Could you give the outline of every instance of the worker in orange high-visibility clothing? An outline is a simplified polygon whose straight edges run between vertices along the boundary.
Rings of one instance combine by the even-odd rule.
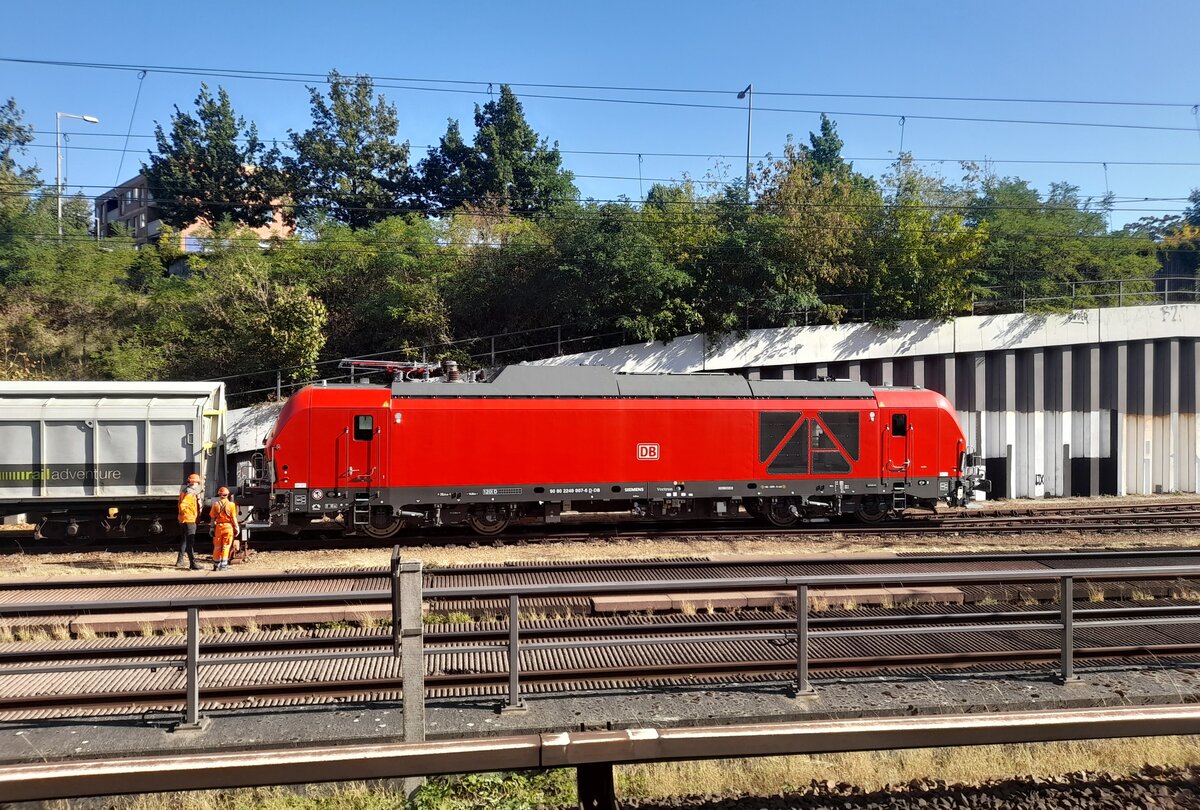
[[[237,505],[231,500],[229,488],[223,486],[218,489],[218,500],[211,506],[210,515],[213,521],[213,554],[214,570],[224,570],[229,568],[229,560],[234,539],[239,532],[238,513]]]
[[[178,499],[178,520],[181,532],[181,544],[175,567],[200,571],[201,566],[195,561],[195,541],[198,519],[203,507],[203,478],[198,474],[194,473],[188,476],[187,480],[181,488]]]

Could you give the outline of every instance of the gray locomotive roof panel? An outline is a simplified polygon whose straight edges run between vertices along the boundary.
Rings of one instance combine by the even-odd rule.
[[[392,387],[392,396],[400,398],[452,397],[565,398],[669,397],[690,398],[872,398],[873,392],[869,384],[849,381],[749,381],[735,374],[634,374],[614,373],[610,368],[595,366],[511,366],[503,368],[490,382],[395,382]]]
[[[748,382],[754,398],[874,398],[873,388],[865,382],[846,380],[817,380],[809,381],[795,380],[756,380]]]

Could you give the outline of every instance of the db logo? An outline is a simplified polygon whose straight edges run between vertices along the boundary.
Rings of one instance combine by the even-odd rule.
[[[639,443],[637,446],[637,456],[638,460],[659,460],[660,456],[660,446],[656,443]]]

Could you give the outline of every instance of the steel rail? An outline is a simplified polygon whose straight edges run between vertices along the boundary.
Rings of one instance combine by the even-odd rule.
[[[605,681],[651,681],[696,675],[742,677],[749,675],[777,675],[780,681],[790,679],[793,656],[772,659],[678,662],[655,665],[653,670],[633,664],[621,666],[521,671],[522,682],[568,687],[571,683]],[[969,652],[927,652],[881,658],[875,655],[811,657],[809,667],[818,672],[853,670],[868,671],[887,671],[938,665],[958,669],[981,663],[1014,664],[1056,661],[1060,653],[1056,646],[1010,650],[977,650]],[[205,686],[202,699],[211,703],[258,698],[361,696],[403,690],[398,678],[379,677],[310,682],[257,683]],[[0,711],[143,706],[177,706],[183,704],[185,687],[124,692],[68,693],[0,697]],[[1200,644],[1163,645],[1159,644],[1080,648],[1077,653],[1080,658],[1104,660],[1135,655],[1153,655],[1159,658],[1194,655],[1200,651]],[[492,670],[466,673],[435,673],[426,677],[425,688],[503,687],[511,675],[503,667]],[[479,652],[479,647],[456,650],[440,650],[436,653]],[[261,663],[279,663],[287,659],[264,659]],[[503,653],[502,646],[485,651]],[[178,669],[183,665],[178,662],[167,668]],[[383,651],[374,657],[391,657]]]
[[[445,599],[581,595],[628,594],[660,591],[689,592],[792,589],[801,583],[813,588],[897,584],[952,584],[1020,581],[1025,582],[1053,581],[1068,577],[1092,581],[1181,578],[1200,574],[1200,565],[1110,567],[1074,567],[1036,570],[1018,569],[1000,571],[896,572],[861,574],[780,575],[775,576],[620,582],[484,585],[425,588],[424,595],[426,599]],[[315,593],[178,597],[156,600],[100,600],[89,602],[0,603],[0,616],[62,615],[95,612],[157,612],[198,608],[262,607],[343,604],[373,604],[391,601],[392,590],[364,590]]]
[[[664,632],[725,631],[765,631],[795,627],[795,619],[784,618],[631,625],[612,624],[568,625],[553,627],[523,627],[520,634],[525,638],[604,636],[619,633],[643,636]],[[944,625],[1011,619],[1015,628],[1019,622],[1059,617],[1059,610],[1014,610],[952,613],[843,616],[809,616],[809,626],[816,628],[849,625],[883,625],[889,627]],[[68,647],[12,651],[4,648],[15,644],[0,645],[0,667],[65,660],[89,660],[181,655],[186,651],[186,640],[176,643],[74,648]],[[206,642],[203,647],[208,655],[237,655],[283,651],[390,645],[393,639],[389,632],[369,635],[289,638]],[[1093,616],[1121,617],[1131,625],[1146,624],[1138,618],[1193,614],[1200,610],[1200,604],[1137,607],[1077,609],[1074,613],[1080,623]],[[478,630],[436,630],[427,625],[424,632],[428,644],[505,641],[509,638],[506,628]]]
[[[372,547],[389,544],[394,540],[419,541],[437,540],[450,545],[489,543],[537,543],[576,539],[588,539],[608,535],[626,538],[663,538],[701,533],[719,536],[758,533],[781,535],[823,534],[834,531],[856,534],[901,534],[921,531],[939,533],[960,531],[951,525],[961,524],[961,530],[1009,532],[1031,528],[1019,526],[1022,522],[1043,521],[1043,525],[1033,527],[1048,531],[1068,530],[1074,526],[1092,528],[1098,531],[1116,531],[1125,526],[1090,526],[1091,514],[1126,521],[1148,521],[1155,525],[1143,527],[1147,530],[1166,528],[1193,528],[1200,523],[1200,503],[1187,502],[1178,504],[1115,505],[1101,504],[1076,507],[1029,508],[1022,510],[994,510],[926,516],[912,516],[902,520],[877,524],[833,523],[820,517],[821,526],[776,527],[764,525],[752,518],[727,518],[717,524],[688,521],[647,523],[619,522],[575,522],[576,526],[586,527],[581,531],[536,535],[546,530],[541,526],[516,526],[502,537],[485,538],[474,534],[449,534],[426,530],[385,539],[349,536],[338,538],[331,547],[336,547],[344,541],[360,541],[348,547]],[[309,548],[318,547],[313,541],[291,536],[259,536],[256,542],[272,546]],[[135,548],[158,549],[161,545],[140,543],[132,540],[120,546],[125,549]],[[1193,518],[1189,523],[1168,523],[1179,516]],[[46,545],[36,549],[47,551],[72,547]],[[320,527],[310,527],[308,533],[322,531]],[[621,527],[632,527],[636,531],[624,532]],[[1002,524],[992,527],[983,525],[991,522]],[[521,533],[522,528],[532,530],[530,534]],[[30,536],[15,531],[9,535]],[[730,526],[734,522],[746,525]]]

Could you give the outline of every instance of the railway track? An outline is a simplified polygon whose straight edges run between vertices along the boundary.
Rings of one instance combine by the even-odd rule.
[[[904,575],[941,571],[1044,570],[1050,579],[1056,570],[1069,567],[1115,567],[1185,565],[1200,563],[1200,548],[1167,548],[1151,550],[1007,552],[1003,553],[864,555],[837,557],[779,557],[712,559],[706,557],[532,562],[431,567],[423,570],[423,589],[485,587],[511,585],[571,585],[602,582],[638,582],[755,577],[843,575],[889,573],[902,580]],[[124,577],[78,577],[35,580],[0,580],[0,606],[31,606],[52,603],[72,605],[74,613],[121,610],[124,604],[153,599],[234,598],[252,594],[282,597],[299,592],[344,594],[349,602],[355,594],[378,594],[389,589],[387,568],[333,568],[278,572],[232,572],[197,577],[186,573]],[[433,597],[437,609],[451,609],[464,603],[462,599],[442,600]],[[980,599],[995,591],[991,588],[968,586],[980,589]],[[555,600],[540,600],[532,604],[548,604]],[[490,610],[493,600],[483,602]]]
[[[746,620],[722,615],[649,617],[632,631],[636,638],[624,646],[583,649],[566,647],[573,640],[626,638],[631,630],[608,619],[533,622],[521,631],[531,648],[521,651],[521,680],[534,692],[778,681],[794,677],[795,642],[786,635],[794,615]],[[861,613],[838,611],[811,619],[813,630],[926,627],[930,635],[816,639],[811,642],[810,670],[822,678],[997,671],[1048,667],[1059,659],[1059,635],[1038,625],[1056,612],[1012,605],[992,615],[1015,622],[1007,632],[938,634],[937,630],[980,622],[980,612],[930,607]],[[365,631],[350,636],[328,631],[302,635],[284,633],[242,634],[207,642],[204,699],[211,705],[272,705],[280,701],[316,703],[345,698],[400,700],[400,663],[380,647],[390,646],[391,635]],[[160,639],[125,639],[116,643],[52,642],[0,646],[0,718],[10,719],[122,709],[176,709],[183,704],[185,683],[177,658],[182,645]],[[500,695],[508,676],[502,645],[509,629],[501,623],[486,623],[468,628],[430,628],[425,639],[426,691],[436,697]],[[1080,641],[1075,658],[1094,664],[1128,664],[1135,658],[1200,662],[1200,624],[1131,629],[1119,627],[1091,630]],[[1200,617],[1200,605],[1175,602],[1152,605],[1104,604],[1078,611],[1078,619]],[[13,670],[56,660],[75,660],[79,671],[16,675]],[[328,653],[328,659],[264,663],[265,656],[299,651]],[[94,672],[86,668],[123,663],[142,665],[161,661],[159,668]],[[703,644],[663,644],[667,638],[702,638]]]
[[[645,597],[648,584],[671,591],[727,581],[741,583],[828,577],[901,583],[914,575],[976,579],[951,589],[962,603],[840,609],[837,600],[811,609],[810,670],[820,677],[1048,667],[1060,654],[1059,608],[1041,606],[1058,600],[1059,572],[1072,571],[1077,631],[1076,658],[1092,662],[1150,657],[1200,661],[1200,583],[1177,578],[1194,570],[1200,581],[1200,549],[1165,549],[1152,552],[1063,552],[782,559],[597,561],[432,568],[423,572],[422,597],[431,610],[458,610],[485,620],[426,626],[423,647],[426,691],[444,696],[497,694],[509,676],[510,624],[500,618],[507,600],[469,595],[525,586],[545,595],[557,587],[575,595],[526,598],[520,621],[519,671],[526,688],[537,690],[634,688],[789,679],[796,672],[796,617],[787,598],[767,610],[731,612],[709,610],[652,614],[587,615],[589,587]],[[351,697],[402,698],[400,660],[392,656],[393,634],[365,626],[213,635],[203,638],[204,698],[211,703],[311,702]],[[0,643],[0,711],[6,716],[46,716],[50,713],[179,706],[186,686],[182,636],[156,636],[152,630],[143,637]],[[59,622],[90,613],[205,602],[211,612],[240,601],[311,604],[313,595],[330,604],[377,603],[389,599],[387,569],[245,574],[210,578],[152,577],[116,582],[108,579],[0,583],[0,606],[9,621]],[[1099,589],[1086,581],[1088,568],[1107,575],[1131,568],[1137,582],[1107,582]],[[1111,602],[1113,591],[1137,594],[1136,601]],[[989,579],[990,572],[1002,572],[1019,586]]]
[[[550,531],[543,525],[513,526],[502,536],[490,538],[448,530],[427,530],[402,533],[389,539],[341,535],[337,524],[327,528],[316,527],[296,537],[263,531],[253,537],[254,548],[280,550],[389,548],[398,541],[406,545],[436,546],[529,545],[546,543],[743,537],[747,536],[792,538],[833,534],[875,536],[1055,533],[1086,530],[1095,533],[1138,532],[1176,532],[1200,530],[1200,501],[1169,501],[1149,504],[1092,504],[1077,506],[975,510],[961,509],[925,516],[914,512],[904,519],[874,523],[861,523],[848,519],[818,519],[791,527],[772,527],[747,517],[715,521],[682,520],[649,522],[624,519],[596,520],[579,516]],[[0,531],[0,553],[41,554],[77,550],[159,551],[173,546],[175,537],[154,539],[111,539],[72,543],[38,541],[29,530]]]

